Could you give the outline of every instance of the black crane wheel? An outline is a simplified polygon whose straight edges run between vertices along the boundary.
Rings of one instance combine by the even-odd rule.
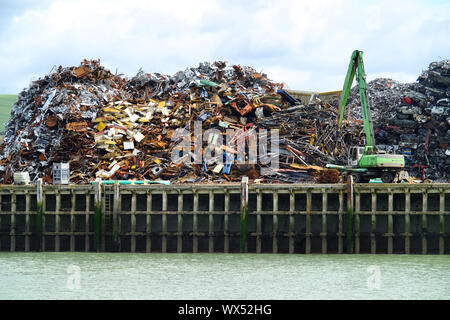
[[[383,172],[381,176],[381,179],[383,183],[391,183],[393,181],[394,177],[394,175],[390,172]]]
[[[353,183],[359,183],[361,179],[361,175],[358,173],[352,173],[348,175],[351,176],[353,179]]]

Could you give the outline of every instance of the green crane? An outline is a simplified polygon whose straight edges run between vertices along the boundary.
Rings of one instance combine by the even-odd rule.
[[[348,160],[348,166],[341,168],[353,177],[354,182],[364,182],[371,178],[380,178],[385,183],[389,183],[393,181],[397,173],[400,173],[405,164],[404,156],[400,155],[381,153],[376,149],[371,112],[367,97],[366,86],[366,75],[364,70],[363,55],[363,51],[355,50],[352,55],[341,95],[340,96],[339,106],[338,131],[341,126],[343,121],[345,108],[353,81],[356,75],[358,84],[360,97],[362,114],[365,136],[365,147],[354,146],[350,148]]]

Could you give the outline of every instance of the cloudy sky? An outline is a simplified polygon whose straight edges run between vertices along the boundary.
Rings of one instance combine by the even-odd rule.
[[[431,61],[450,58],[450,0],[381,0],[377,1],[335,0],[300,1],[296,0],[257,1],[229,0],[166,0],[162,1],[116,0],[0,0],[0,93],[18,93],[32,81],[46,74],[55,66],[77,66],[84,58],[99,59],[111,71],[133,76],[141,66],[147,72],[158,72],[170,74],[203,61],[225,60],[232,63],[250,66],[268,74],[269,78],[284,83],[290,89],[321,91],[341,89],[351,53],[355,49],[363,50],[366,70],[369,80],[378,77],[389,77],[402,81],[414,81]]]

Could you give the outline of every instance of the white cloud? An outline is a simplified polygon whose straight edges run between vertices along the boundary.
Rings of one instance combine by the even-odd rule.
[[[292,89],[327,91],[341,88],[351,53],[355,49],[364,50],[368,78],[378,75],[411,81],[433,60],[448,58],[450,43],[446,40],[450,31],[450,4],[443,3],[436,5],[423,1],[372,1],[368,4],[354,0],[337,0],[297,1],[291,0],[248,2],[219,0],[199,1],[145,1],[67,0],[53,1],[40,8],[24,6],[22,12],[15,12],[4,28],[0,45],[0,67],[4,76],[0,81],[0,93],[15,93],[28,84],[31,76],[43,76],[55,65],[76,65],[84,58],[99,59],[114,71],[132,75],[141,67],[150,72],[172,73],[206,60],[226,60],[232,63],[245,64],[267,73],[273,80],[284,82]]]

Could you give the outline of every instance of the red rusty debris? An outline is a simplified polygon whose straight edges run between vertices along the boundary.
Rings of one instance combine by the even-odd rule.
[[[87,122],[74,122],[70,123],[67,123],[66,126],[66,130],[70,131],[81,132],[87,131],[89,127],[89,123]]]

